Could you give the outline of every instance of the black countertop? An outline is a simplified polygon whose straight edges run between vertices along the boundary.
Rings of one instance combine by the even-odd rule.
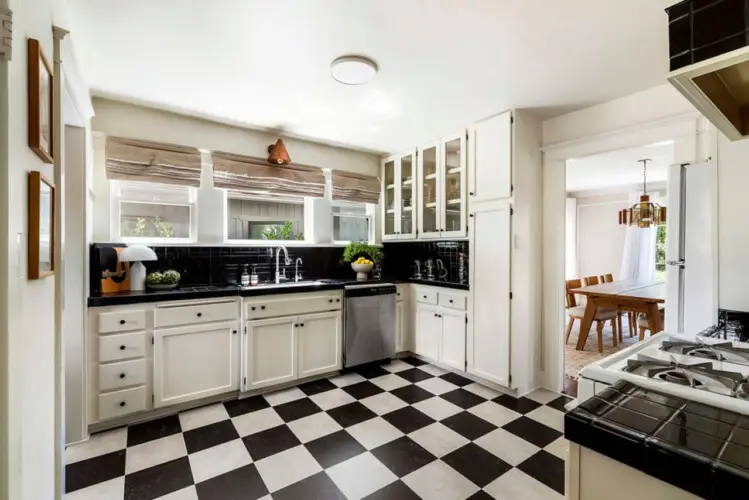
[[[706,499],[745,498],[749,489],[749,416],[744,415],[644,389],[627,382],[620,381],[565,414],[565,438],[607,456],[684,490]]]
[[[128,291],[90,296],[88,300],[88,307],[96,307],[168,301],[240,296],[244,297],[308,292],[315,291],[338,290],[350,284],[373,283],[411,283],[455,289],[467,291],[469,285],[433,280],[406,280],[390,279],[361,281],[341,279],[335,280],[322,280],[297,284],[287,283],[281,286],[273,286],[272,282],[250,287],[241,287],[236,285],[179,287],[173,290],[133,292]]]

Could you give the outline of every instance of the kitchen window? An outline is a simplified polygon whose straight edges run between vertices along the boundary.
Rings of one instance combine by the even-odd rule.
[[[248,195],[230,192],[227,196],[226,225],[227,240],[296,241],[304,240],[304,197],[280,197]]]
[[[111,237],[116,241],[193,242],[197,236],[197,189],[183,186],[132,181],[110,181],[111,191]]]
[[[333,221],[333,238],[335,242],[344,242],[359,241],[372,242],[374,238],[373,216],[376,205],[338,201],[333,203],[332,209]]]

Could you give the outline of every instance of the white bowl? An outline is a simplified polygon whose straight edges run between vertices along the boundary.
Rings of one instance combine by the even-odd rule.
[[[357,280],[368,280],[368,274],[373,268],[373,264],[360,264],[352,263],[351,266],[353,270],[357,273]]]

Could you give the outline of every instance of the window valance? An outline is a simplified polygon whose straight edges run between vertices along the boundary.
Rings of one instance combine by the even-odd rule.
[[[170,184],[199,187],[201,176],[201,154],[197,148],[141,140],[116,137],[107,137],[106,146],[106,175],[109,180],[124,180]]]

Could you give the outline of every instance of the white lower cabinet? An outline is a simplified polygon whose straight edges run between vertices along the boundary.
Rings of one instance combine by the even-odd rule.
[[[235,320],[230,322],[154,330],[154,369],[153,373],[154,407],[158,407],[181,403],[227,392],[238,390],[239,356],[239,343],[238,326]]]
[[[465,312],[459,311],[453,311],[446,308],[442,308],[440,313],[441,319],[441,345],[439,361],[446,365],[458,370],[464,371],[466,368],[466,316]]]
[[[297,321],[297,346],[298,366],[297,375],[299,379],[319,374],[332,372],[341,368],[341,347],[342,343],[341,334],[341,312],[331,312],[298,316]]]
[[[439,345],[442,329],[442,321],[439,316],[440,307],[435,306],[418,304],[416,312],[417,316],[416,321],[416,329],[414,343],[414,351],[415,353],[433,360],[439,360]]]
[[[395,316],[396,316],[395,326],[396,330],[395,332],[396,336],[396,352],[402,352],[410,349],[409,348],[407,338],[408,332],[406,326],[406,312],[405,303],[401,301],[402,302],[396,302]]]
[[[246,322],[246,340],[243,355],[244,390],[250,390],[291,381],[297,379],[297,317],[285,317],[252,321]]]

